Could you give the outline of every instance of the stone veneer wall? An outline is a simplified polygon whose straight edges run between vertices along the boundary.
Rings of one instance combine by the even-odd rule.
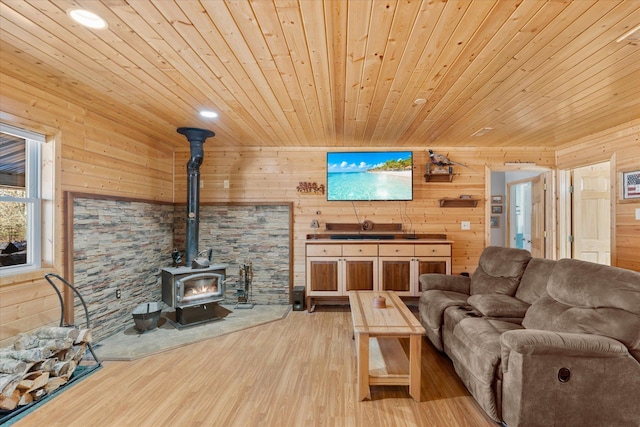
[[[161,301],[160,272],[162,267],[170,266],[173,241],[174,205],[164,204],[74,197],[73,206],[74,284],[87,304],[91,319],[94,339],[98,341],[120,331],[133,326],[132,311],[139,303]],[[76,297],[75,323],[82,326],[86,323],[84,311]],[[116,298],[116,289],[121,290],[121,299]]]
[[[204,205],[200,205],[199,250],[213,249],[213,262],[228,264],[227,275],[231,280],[227,283],[226,302],[238,301],[233,295],[236,285],[232,282],[238,277],[239,265],[246,260],[251,260],[253,266],[252,301],[257,304],[289,304],[290,262],[291,257],[290,248],[290,221],[291,209],[290,205]],[[186,227],[186,205],[176,206],[175,225],[175,246],[184,254]]]
[[[98,341],[133,326],[132,311],[140,302],[162,302],[160,272],[163,267],[172,266],[171,252],[174,247],[184,253],[186,207],[179,205],[83,197],[73,197],[74,284],[87,304],[90,315],[94,338]],[[200,209],[200,249],[213,248],[213,262],[228,264],[227,276],[232,279],[227,285],[226,302],[235,302],[233,279],[237,279],[240,262],[250,258],[254,266],[253,302],[259,304],[289,304],[290,260],[290,220],[291,210],[289,205],[203,205]],[[76,297],[75,323],[82,326],[86,323],[84,311]],[[116,289],[121,290],[121,299],[116,298]]]

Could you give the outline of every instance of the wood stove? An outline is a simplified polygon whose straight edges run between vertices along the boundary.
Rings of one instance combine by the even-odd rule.
[[[217,319],[215,312],[215,304],[224,300],[225,288],[225,272],[228,265],[220,264],[215,264],[205,268],[196,269],[189,267],[162,268],[162,292],[163,302],[176,309],[176,321],[181,325],[191,325]]]
[[[226,265],[214,265],[203,269],[194,269],[186,267],[162,268],[162,287],[163,301],[167,304],[175,308],[182,308],[189,307],[203,303],[218,302],[224,300],[225,285],[224,285]]]
[[[190,158],[186,165],[187,173],[187,204],[185,266],[181,267],[166,268],[162,269],[162,298],[165,303],[176,309],[176,326],[201,323],[217,319],[215,311],[218,302],[224,299],[224,285],[226,265],[211,265],[211,250],[208,259],[198,257],[199,221],[199,201],[200,169],[204,156],[203,144],[207,138],[215,136],[214,132],[205,129],[182,127],[176,131],[186,137],[190,145]]]

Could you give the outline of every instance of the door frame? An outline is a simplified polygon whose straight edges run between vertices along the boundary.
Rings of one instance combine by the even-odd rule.
[[[617,186],[617,174],[616,153],[613,153],[609,158],[603,157],[596,158],[591,162],[587,164],[573,165],[569,168],[563,169],[558,169],[557,191],[558,197],[558,256],[561,258],[572,258],[572,245],[569,239],[572,234],[572,195],[570,191],[572,170],[575,169],[609,161],[610,165],[610,252],[610,263],[613,267],[617,265],[616,242],[616,202],[618,195],[616,190]]]
[[[506,183],[507,189],[505,196],[505,212],[506,234],[507,238],[505,244],[508,244],[508,247],[510,247],[511,241],[511,215],[512,211],[511,206],[511,195],[510,193],[512,185],[517,185],[527,183],[531,183],[537,176],[518,180]]]
[[[545,222],[547,225],[547,236],[545,240],[545,251],[547,259],[557,259],[556,243],[557,229],[555,220],[556,216],[556,172],[553,168],[527,164],[520,165],[485,165],[485,246],[488,246],[487,242],[491,242],[491,227],[490,223],[491,213],[491,205],[490,201],[491,193],[491,172],[530,171],[543,173],[547,176],[545,203],[547,207],[545,210]]]

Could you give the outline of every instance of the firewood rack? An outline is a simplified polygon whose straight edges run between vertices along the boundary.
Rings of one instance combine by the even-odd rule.
[[[0,425],[4,425],[17,417],[33,408],[46,402],[60,392],[84,377],[92,373],[102,366],[102,362],[98,358],[93,349],[90,342],[87,342],[87,346],[96,364],[85,366],[83,370],[77,369],[65,384],[40,399],[5,413],[5,411],[0,412]],[[59,299],[61,307],[61,316],[59,324],[60,327],[73,326],[71,325],[65,325],[64,318],[65,309],[62,294],[51,278],[56,278],[73,291],[79,298],[84,308],[86,319],[87,329],[90,329],[90,319],[87,307],[85,301],[75,287],[59,275],[53,273],[49,273],[44,276],[47,281],[54,289]]]
[[[45,278],[55,291],[59,300],[61,308],[61,316],[59,324],[60,327],[67,326],[72,326],[70,325],[66,325],[64,321],[65,311],[64,303],[62,295],[59,289],[51,279],[53,277],[60,281],[74,292],[78,297],[84,309],[86,320],[86,328],[90,330],[90,318],[87,306],[82,296],[75,287],[66,280],[57,274],[53,273],[47,273]],[[96,363],[96,367],[101,366],[101,362],[93,350],[91,343],[87,343],[87,347],[89,350]]]

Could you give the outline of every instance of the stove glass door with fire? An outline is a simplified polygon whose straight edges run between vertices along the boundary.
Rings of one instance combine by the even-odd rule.
[[[223,301],[225,290],[224,282],[225,278],[224,274],[226,266],[217,266],[215,265],[204,269],[194,269],[186,267],[170,268],[166,268],[162,270],[162,291],[163,301],[167,304],[175,308],[183,308],[208,303]]]

